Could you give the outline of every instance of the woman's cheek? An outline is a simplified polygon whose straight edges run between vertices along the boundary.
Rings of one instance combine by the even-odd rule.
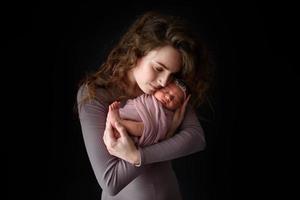
[[[144,75],[146,80],[147,79],[150,81],[154,81],[156,79],[157,75],[155,71],[155,70],[150,68],[150,70],[148,67],[148,69],[145,73]]]

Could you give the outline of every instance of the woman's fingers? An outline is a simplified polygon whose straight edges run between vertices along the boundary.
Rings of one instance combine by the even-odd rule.
[[[183,118],[185,113],[186,108],[189,100],[191,96],[190,94],[186,99],[181,107],[180,112],[181,118]]]
[[[118,133],[119,133],[121,138],[127,137],[127,135],[128,137],[127,132],[124,126],[122,126],[119,122],[115,122],[115,128],[116,128]]]
[[[112,155],[131,163],[139,163],[140,161],[139,152],[131,138],[129,137],[126,130],[124,126],[123,126],[118,122],[115,123],[115,128],[113,128],[111,124],[107,124],[107,127],[105,131],[105,135],[104,139],[108,152]],[[116,137],[111,137],[111,136],[113,132],[113,135],[117,134],[120,136]]]
[[[192,95],[188,95],[188,96],[185,100],[182,106],[183,110],[184,111],[185,111],[187,104],[191,96]]]
[[[106,121],[106,126],[103,137],[104,142],[106,146],[111,145],[111,143],[115,141],[116,139],[114,133],[113,128],[109,120]]]
[[[173,123],[176,129],[178,128],[178,127],[181,123],[184,117],[187,105],[189,100],[191,96],[192,95],[189,95],[180,107],[176,110],[174,115],[173,118]]]

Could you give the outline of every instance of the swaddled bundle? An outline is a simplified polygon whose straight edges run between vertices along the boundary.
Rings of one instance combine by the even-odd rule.
[[[120,117],[123,119],[133,120],[136,121],[143,122],[144,128],[142,136],[136,140],[139,146],[145,146],[153,144],[165,138],[169,127],[171,123],[173,115],[173,112],[166,109],[163,106],[153,95],[144,94],[134,99],[128,100],[123,108],[120,108]]]

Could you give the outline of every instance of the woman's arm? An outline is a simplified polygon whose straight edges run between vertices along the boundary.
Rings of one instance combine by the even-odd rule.
[[[140,165],[144,165],[159,162],[166,161],[185,156],[196,152],[204,149],[206,144],[203,130],[199,122],[195,113],[191,107],[187,106],[186,114],[178,130],[178,133],[174,135],[174,136],[159,143],[144,147],[140,147],[139,151],[141,158]],[[124,158],[124,153],[123,151],[127,148],[115,148],[114,146],[119,146],[114,141],[112,146],[111,140],[115,140],[107,134],[107,138],[105,143],[108,149],[110,149],[111,154],[122,159],[126,160],[128,158]]]
[[[104,104],[98,99],[90,101],[84,104],[78,106],[78,110],[81,127],[86,150],[94,172],[98,182],[103,190],[104,190],[111,195],[115,195],[121,190],[135,178],[144,170],[144,167],[137,167],[123,160],[111,155],[108,151],[102,139],[106,124],[106,118],[108,110],[108,105]],[[81,100],[83,89],[81,88],[78,93],[77,97],[77,101],[80,102]]]
[[[170,160],[185,156],[202,150],[205,148],[206,144],[204,132],[196,115],[193,109],[189,106],[187,106],[186,114],[181,125],[180,125],[179,129],[176,134],[172,137],[168,139],[162,141],[156,144],[145,147],[140,149],[141,157],[141,165],[143,165]]]

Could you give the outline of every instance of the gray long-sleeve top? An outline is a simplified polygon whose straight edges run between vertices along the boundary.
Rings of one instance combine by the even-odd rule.
[[[179,132],[172,137],[156,144],[141,148],[139,148],[141,155],[141,166],[137,167],[123,160],[109,154],[103,141],[103,136],[108,108],[109,104],[116,100],[120,94],[117,94],[114,89],[97,89],[96,98],[83,104],[80,104],[84,93],[86,92],[84,86],[78,90],[77,99],[79,103],[78,112],[84,141],[88,156],[95,175],[102,189],[102,200],[133,200],[137,199],[142,200],[150,200],[181,199],[176,177],[171,165],[171,160],[197,152],[205,148],[205,140],[204,133],[195,113],[190,106],[188,106],[184,120],[179,128]]]

